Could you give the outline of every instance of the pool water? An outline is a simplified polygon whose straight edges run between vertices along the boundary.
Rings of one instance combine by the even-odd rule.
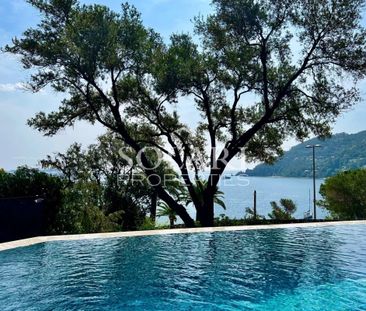
[[[170,235],[81,241],[53,242],[0,252],[0,310],[43,310],[66,311],[73,310],[247,310],[332,310],[366,310],[366,225],[346,225],[315,228],[300,228]]]

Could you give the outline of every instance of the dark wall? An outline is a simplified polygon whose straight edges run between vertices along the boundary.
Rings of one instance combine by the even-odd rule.
[[[3,199],[0,199],[0,243],[8,241],[38,236],[45,234],[44,225],[44,204],[41,202],[36,202],[36,197],[31,198]]]

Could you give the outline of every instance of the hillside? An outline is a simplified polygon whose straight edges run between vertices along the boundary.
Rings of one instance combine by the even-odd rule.
[[[274,165],[261,164],[252,169],[245,172],[250,176],[273,176],[296,177],[307,177],[312,176],[312,149],[306,149],[306,146],[312,144],[320,144],[322,148],[316,148],[316,164],[318,177],[325,177],[333,175],[339,171],[363,167],[366,167],[366,130],[355,134],[350,134],[342,133],[333,135],[330,139],[322,140],[315,138],[295,146],[285,153]]]

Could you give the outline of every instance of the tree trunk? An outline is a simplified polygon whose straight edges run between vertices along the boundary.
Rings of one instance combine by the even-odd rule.
[[[214,225],[214,194],[209,191],[208,191],[205,196],[203,210],[200,214],[200,222],[203,228],[204,227],[213,227]]]
[[[194,204],[194,205],[196,212],[196,222],[200,222],[201,223],[202,214],[204,213],[203,211],[204,207],[203,206]]]
[[[170,208],[174,210],[177,214],[183,221],[186,227],[191,228],[195,227],[195,223],[188,213],[185,207],[175,201],[164,189],[161,185],[155,187],[158,197],[164,201]]]
[[[158,199],[156,191],[153,191],[152,195],[151,196],[150,216],[150,219],[155,223],[156,218],[157,204],[157,199]]]
[[[175,217],[170,217],[172,216],[169,217],[170,223],[170,228],[173,229],[174,227]]]
[[[150,181],[157,194],[158,197],[162,200],[171,208],[172,208],[183,221],[186,227],[190,228],[195,227],[195,223],[188,213],[186,209],[175,201],[163,187],[160,179],[156,173],[154,167],[150,162],[145,153],[140,151],[143,149],[139,145],[130,135],[124,124],[121,119],[121,117],[117,108],[111,109],[117,122],[118,133],[122,136],[124,142],[134,149],[137,153],[141,152],[141,160],[142,164],[142,168],[146,176]]]

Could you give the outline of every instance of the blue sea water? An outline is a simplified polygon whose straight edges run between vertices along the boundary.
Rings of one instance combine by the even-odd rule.
[[[84,241],[54,242],[0,252],[0,307],[1,311],[20,310],[32,311],[105,310],[111,311],[120,310],[264,310],[340,311],[366,310],[366,225],[345,225],[316,228],[296,228],[196,234],[184,234]]]
[[[224,194],[224,200],[227,207],[226,211],[218,206],[215,211],[217,216],[223,213],[232,218],[243,218],[246,207],[253,207],[253,194],[255,189],[257,192],[257,207],[258,213],[266,217],[271,211],[270,201],[278,201],[283,198],[287,198],[293,200],[297,206],[297,210],[293,217],[300,219],[304,218],[304,213],[309,210],[313,211],[313,193],[312,195],[313,182],[311,178],[262,177],[232,177],[229,179],[221,179],[219,185],[220,189]],[[317,207],[317,218],[322,219],[328,214],[323,208]],[[319,192],[320,186],[325,180],[317,179],[316,182],[317,200],[321,199]]]
[[[278,201],[283,198],[287,198],[293,200],[297,206],[297,210],[294,215],[295,219],[304,219],[304,213],[310,210],[313,211],[313,194],[312,192],[313,184],[312,178],[264,177],[233,176],[229,179],[221,178],[219,185],[219,189],[224,193],[224,201],[226,206],[226,210],[219,206],[215,206],[215,216],[219,217],[222,213],[231,218],[243,219],[246,215],[246,207],[253,208],[253,194],[256,189],[257,193],[257,210],[258,214],[264,216],[268,219],[268,215],[271,211],[270,201]],[[327,211],[317,206],[317,219],[323,219],[328,215]],[[321,199],[319,192],[320,187],[324,180],[322,179],[316,179],[317,200]],[[190,216],[195,217],[195,210],[191,204],[188,209]],[[161,218],[157,220],[161,224],[169,223],[168,218]],[[182,223],[179,218],[177,223]],[[229,172],[227,175],[235,174]]]

